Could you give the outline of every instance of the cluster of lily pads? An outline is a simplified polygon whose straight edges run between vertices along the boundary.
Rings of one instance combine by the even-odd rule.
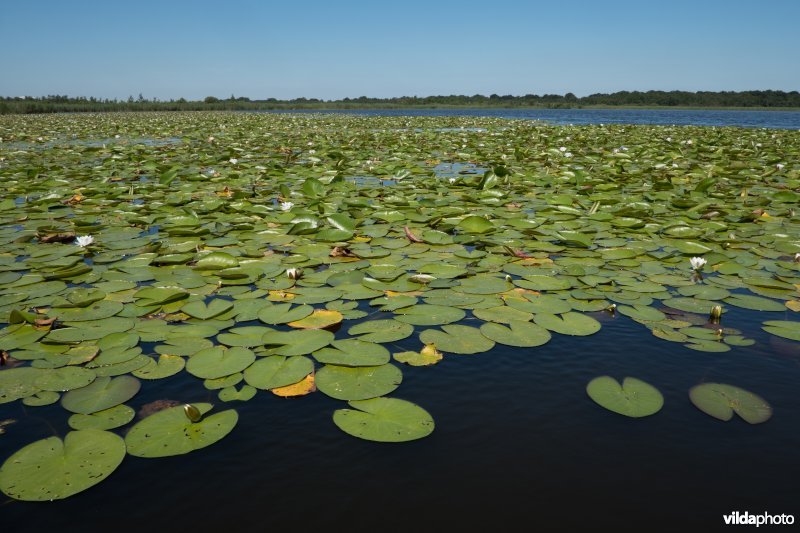
[[[758,312],[765,332],[798,351],[800,296],[800,135],[797,131],[607,125],[551,126],[531,121],[460,117],[372,117],[225,113],[0,116],[0,173],[5,193],[0,206],[0,337],[4,368],[0,373],[0,403],[19,401],[30,407],[62,403],[74,432],[30,444],[10,457],[0,470],[0,490],[18,500],[64,499],[108,477],[127,454],[148,458],[187,453],[219,441],[237,425],[237,411],[186,400],[132,424],[136,411],[127,405],[143,384],[187,372],[224,402],[247,401],[261,390],[292,398],[317,391],[348,404],[333,413],[333,423],[346,433],[370,441],[399,442],[422,438],[434,431],[434,420],[424,408],[391,395],[403,381],[399,364],[430,366],[446,357],[490,351],[498,344],[534,351],[557,335],[588,336],[601,330],[601,318],[624,315],[662,340],[693,350],[718,353],[753,344],[727,315],[733,307]],[[589,385],[588,394],[600,404],[631,417],[654,413],[664,404],[645,383],[604,378]],[[723,420],[747,393],[729,385],[701,384],[690,393],[693,403]]]

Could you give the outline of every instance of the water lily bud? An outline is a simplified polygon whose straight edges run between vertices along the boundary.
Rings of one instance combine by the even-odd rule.
[[[427,284],[436,279],[435,277],[430,275],[424,274],[416,274],[409,277],[409,281],[410,281],[422,284]]]
[[[193,422],[197,422],[201,419],[202,415],[198,408],[191,404],[186,404],[182,407],[184,407],[184,412],[188,419]]]
[[[505,278],[505,282],[506,281],[510,283],[513,281],[513,277],[512,279],[511,275],[506,274]]]
[[[715,322],[719,321],[721,317],[722,313],[722,306],[720,305],[714,305],[711,310],[710,315],[710,319]]]
[[[303,273],[303,270],[299,268],[290,268],[286,271],[288,279],[296,280],[301,278]]]

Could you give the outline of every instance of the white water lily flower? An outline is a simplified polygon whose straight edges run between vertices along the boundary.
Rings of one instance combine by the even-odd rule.
[[[690,259],[690,263],[692,267],[695,271],[697,271],[703,268],[707,261],[704,258],[700,257],[693,257]]]
[[[289,279],[296,280],[301,278],[303,273],[303,270],[299,268],[290,268],[286,270],[287,276]]]
[[[564,157],[569,158],[573,157],[573,154],[570,152],[565,152],[563,155]]]
[[[800,262],[800,253],[796,253],[794,257],[794,261],[796,262]]]
[[[566,152],[567,148],[565,146],[561,146],[559,149],[559,151],[564,152]]]
[[[286,201],[288,202],[281,202],[280,207],[283,211],[289,211],[294,206],[294,202],[290,202]]]
[[[75,244],[81,247],[85,247],[91,245],[94,241],[94,240],[93,236],[89,235],[84,235],[86,236],[77,236],[75,242]]]
[[[777,170],[781,170],[786,166],[782,163],[777,163],[776,166]]]
[[[235,165],[236,164],[238,163],[238,159],[236,158],[230,158],[229,161],[230,163]]]
[[[456,182],[456,178],[452,177],[448,179],[448,180],[450,184],[454,184]]]

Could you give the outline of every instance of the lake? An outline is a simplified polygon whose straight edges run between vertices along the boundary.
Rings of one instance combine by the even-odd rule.
[[[315,110],[297,110],[277,111],[281,113],[321,113],[350,114],[370,116],[430,116],[489,117],[536,120],[558,125],[579,124],[631,124],[654,125],[682,125],[761,128],[800,129],[800,111],[785,111],[698,109],[530,109],[498,108],[470,109],[391,109]]]
[[[132,284],[160,282],[228,302],[257,287],[272,299],[292,290],[283,268],[303,265],[305,288],[365,292],[346,275],[347,263],[371,262],[367,287],[383,287],[371,275],[394,282],[381,260],[400,262],[402,269],[436,272],[441,291],[467,281],[438,274],[453,262],[486,282],[508,283],[566,301],[603,327],[584,337],[567,328],[539,347],[519,348],[499,344],[479,354],[448,353],[434,366],[413,366],[392,361],[402,372],[402,384],[389,395],[423,406],[435,419],[435,430],[426,438],[398,444],[358,439],[338,429],[331,416],[347,404],[321,392],[285,399],[262,389],[249,401],[225,402],[186,371],[157,381],[147,379],[128,405],[137,410],[154,401],[206,402],[238,411],[238,425],[218,443],[185,455],[150,460],[129,455],[103,483],[63,500],[39,503],[15,501],[0,494],[0,522],[10,531],[116,532],[305,529],[355,532],[561,530],[724,531],[723,514],[799,514],[800,342],[764,330],[764,320],[796,322],[800,269],[793,259],[800,233],[796,204],[800,139],[795,131],[764,132],[753,128],[799,129],[800,112],[573,110],[415,110],[301,114],[237,113],[0,117],[0,126],[18,136],[1,148],[0,176],[15,205],[0,205],[0,300],[4,312],[23,304],[45,308],[53,295],[71,294],[51,281],[17,282],[22,268],[45,272],[86,264],[94,271],[65,277],[71,286],[102,286],[130,317],[156,309],[135,308]],[[61,404],[31,407],[18,400],[0,404],[0,421],[14,420],[0,436],[0,464],[27,443],[71,431]],[[587,395],[587,383],[601,375],[642,379],[662,392],[664,407],[654,415],[633,419],[601,407]],[[774,413],[765,423],[749,424],[737,416],[725,423],[699,410],[688,397],[691,388],[706,383],[731,383],[765,398]],[[265,276],[245,285],[193,268],[202,247],[262,261]],[[329,206],[362,224],[350,244],[360,257],[329,260],[328,249],[338,241],[320,238],[313,227],[295,225],[295,215],[331,229]],[[35,234],[71,230],[97,236],[96,256],[86,256],[72,244],[37,244]],[[373,296],[351,297],[361,315],[331,329],[339,340],[355,325],[394,316],[370,303]],[[384,343],[393,354],[421,349],[421,332],[439,327],[416,324],[412,336]],[[488,319],[481,302],[461,303],[461,324],[478,328]],[[465,292],[484,296],[488,306],[507,307],[496,291],[478,285]],[[491,230],[454,224],[472,214],[493,216]],[[704,254],[710,262],[703,279],[692,274],[688,258]],[[673,337],[670,343],[646,327],[654,311]],[[718,327],[706,322],[710,305],[718,301],[726,308]],[[639,127],[565,128],[551,124],[625,124],[635,120]],[[279,209],[280,184],[289,188],[295,214]],[[501,117],[545,120],[549,125],[506,124]],[[522,261],[504,251],[501,242],[531,252]],[[484,170],[513,180],[487,186]],[[342,167],[348,171],[342,182],[321,183]],[[144,354],[153,355],[160,340],[140,342]],[[425,240],[409,245],[405,224]],[[141,145],[138,138],[182,140]],[[747,129],[681,127],[683,123]],[[235,325],[265,326],[251,317]],[[678,124],[666,131],[643,124]],[[551,279],[568,279],[566,286],[548,285]]]

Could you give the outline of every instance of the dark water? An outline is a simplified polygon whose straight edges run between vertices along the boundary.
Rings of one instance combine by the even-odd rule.
[[[266,531],[281,528],[323,531],[506,531],[520,526],[522,531],[588,531],[604,526],[623,531],[715,531],[724,529],[722,515],[736,511],[800,514],[798,481],[800,440],[800,343],[773,339],[758,328],[765,315],[730,307],[724,318],[726,326],[740,328],[758,344],[721,354],[697,352],[651,336],[644,327],[621,315],[595,314],[604,324],[599,334],[578,339],[556,334],[546,346],[524,349],[502,347],[477,355],[447,355],[437,366],[417,368],[402,366],[404,381],[391,396],[417,402],[434,416],[437,428],[429,438],[403,444],[379,444],[353,438],[334,427],[332,411],[346,405],[319,392],[301,398],[283,399],[261,390],[251,402],[224,404],[187,373],[157,382],[143,381],[142,391],[127,403],[136,409],[153,400],[167,398],[187,402],[212,401],[220,409],[232,406],[240,412],[239,424],[225,439],[206,449],[179,457],[148,460],[127,456],[119,469],[99,485],[67,500],[45,503],[5,502],[0,508],[3,531],[139,532],[144,531]],[[689,403],[688,389],[705,381],[731,383],[759,394],[772,404],[775,413],[767,423],[752,426],[737,418],[725,423],[709,417]],[[619,379],[631,375],[655,385],[665,397],[664,409],[649,418],[631,419],[607,411],[593,403],[584,392],[589,380],[604,373]],[[18,418],[0,438],[0,462],[27,442],[68,431],[65,411],[58,406],[30,408],[18,403],[0,405],[0,419]],[[415,335],[390,347],[393,352],[420,348]],[[770,319],[788,319],[787,313],[768,313]]]
[[[774,111],[678,109],[538,109],[490,108],[488,109],[404,109],[330,110],[326,111],[312,110],[297,110],[279,111],[285,113],[336,113],[375,116],[481,116],[506,118],[540,120],[548,123],[561,125],[574,124],[608,124],[613,123],[626,124],[675,125],[719,126],[791,129],[800,129],[800,111]]]

